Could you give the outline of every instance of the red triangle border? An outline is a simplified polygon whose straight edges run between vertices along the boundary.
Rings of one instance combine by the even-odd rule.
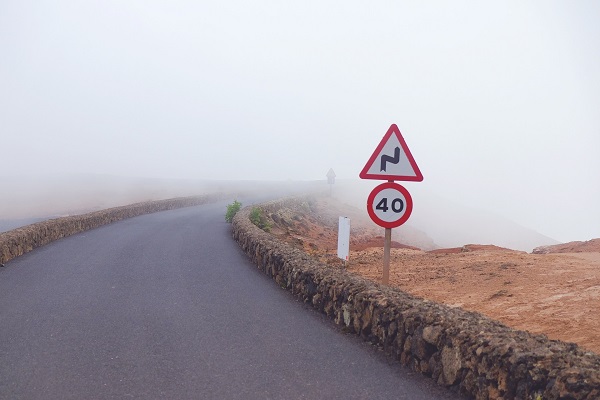
[[[410,151],[399,129],[396,124],[392,124],[358,176],[362,179],[371,179],[391,181],[414,181],[419,182],[423,181],[423,176]],[[369,174],[368,171],[375,162],[379,154],[393,133],[396,134],[402,148],[408,159],[409,163],[417,176],[386,175],[384,174]]]

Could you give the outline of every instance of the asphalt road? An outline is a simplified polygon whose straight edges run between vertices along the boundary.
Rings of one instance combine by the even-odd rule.
[[[229,225],[224,222],[225,202],[136,217],[57,241],[11,261],[0,272],[0,399],[421,399],[454,399],[459,398],[423,377],[387,360],[380,352],[351,335],[344,335],[330,322],[292,297],[254,267],[231,238]]]

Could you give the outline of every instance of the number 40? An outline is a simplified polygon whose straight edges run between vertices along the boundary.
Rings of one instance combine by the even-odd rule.
[[[404,208],[404,202],[401,198],[397,198],[391,201],[391,208],[393,212],[398,213],[402,212]],[[388,199],[384,197],[376,206],[375,208],[378,210],[382,210],[383,212],[387,212],[389,208],[388,205]]]

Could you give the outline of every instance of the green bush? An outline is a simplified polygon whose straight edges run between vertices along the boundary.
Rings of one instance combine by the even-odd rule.
[[[272,225],[271,225],[261,209],[258,207],[253,207],[249,217],[250,221],[255,225],[266,232],[270,232]]]
[[[226,213],[225,218],[227,222],[231,223],[233,218],[237,212],[241,209],[242,204],[236,200],[231,204],[227,205],[227,209]]]

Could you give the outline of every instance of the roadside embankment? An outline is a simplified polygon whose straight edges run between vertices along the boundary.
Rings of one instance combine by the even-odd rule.
[[[0,263],[4,263],[27,252],[56,240],[85,231],[128,218],[151,213],[203,204],[218,200],[222,196],[217,194],[205,195],[144,202],[132,204],[84,214],[53,219],[29,225],[6,232],[0,234]]]
[[[233,218],[233,236],[257,267],[298,298],[325,314],[345,331],[356,334],[376,345],[403,364],[434,379],[438,384],[446,386],[475,399],[524,399],[543,400],[556,399],[591,400],[600,398],[600,356],[584,351],[574,344],[550,340],[546,337],[512,329],[480,314],[446,306],[412,296],[400,290],[381,285],[349,273],[344,270],[324,265],[302,251],[282,242],[253,225],[248,218],[252,208],[244,208]],[[285,199],[260,205],[268,215],[284,206],[291,207]]]

